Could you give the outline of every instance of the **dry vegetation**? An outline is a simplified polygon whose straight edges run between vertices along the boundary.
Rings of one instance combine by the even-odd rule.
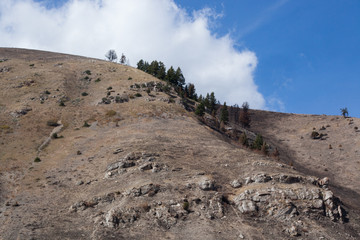
[[[134,68],[99,60],[46,52],[2,48],[0,52],[0,59],[9,59],[0,63],[0,165],[0,239],[290,239],[359,239],[359,172],[359,132],[354,127],[360,125],[359,119],[349,120],[332,116],[312,116],[283,114],[259,111],[250,111],[252,119],[250,130],[263,135],[266,141],[279,150],[277,158],[268,157],[241,147],[239,143],[205,125],[191,112],[185,110],[179,97],[145,87],[147,83],[160,81]],[[309,138],[314,127],[323,135],[323,140]],[[325,181],[323,177],[330,177],[330,185]],[[50,138],[55,133],[63,138]],[[136,82],[140,87],[131,88]]]

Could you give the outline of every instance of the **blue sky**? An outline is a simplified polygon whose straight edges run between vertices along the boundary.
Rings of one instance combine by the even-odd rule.
[[[213,29],[220,34],[230,33],[240,48],[247,48],[256,53],[259,62],[255,73],[255,82],[259,85],[259,90],[269,102],[273,98],[284,103],[283,107],[278,106],[278,110],[295,113],[326,114],[337,115],[341,107],[348,107],[350,115],[360,117],[360,1],[356,0],[336,1],[332,0],[272,1],[265,0],[217,1],[202,1],[181,0],[180,4],[190,10],[196,9],[208,6],[223,14],[219,24]]]
[[[155,4],[157,9],[149,7],[146,13],[137,13],[136,16],[149,14],[148,19],[163,16],[156,22],[159,29],[156,34],[166,39],[166,33],[175,29],[173,36],[184,38],[184,42],[177,44],[185,50],[181,51],[171,47],[150,52],[146,46],[134,48],[131,44],[133,40],[118,40],[119,46],[114,42],[104,41],[104,50],[98,53],[90,52],[84,47],[73,48],[62,43],[45,44],[39,40],[39,34],[25,33],[19,29],[27,23],[19,20],[7,21],[0,16],[0,29],[11,29],[12,33],[5,32],[7,41],[0,40],[0,46],[10,46],[35,48],[72,53],[101,58],[105,50],[111,47],[130,55],[131,65],[135,65],[140,56],[149,61],[155,58],[164,61],[166,65],[177,65],[182,67],[187,80],[195,83],[200,93],[215,91],[221,101],[240,104],[244,101],[250,101],[250,107],[294,113],[339,115],[341,107],[347,107],[351,116],[360,117],[360,0],[335,0],[256,0],[212,0],[151,0],[135,0],[131,1],[119,0],[102,0],[123,8],[119,2],[129,5],[143,4],[150,2]],[[42,14],[44,19],[67,17],[80,8],[72,0],[69,4],[68,12],[64,7],[68,1],[59,0],[47,2],[48,12],[37,7],[37,11]],[[14,17],[21,12],[15,5],[2,6],[0,2],[0,13],[10,12]],[[97,18],[101,23],[101,9],[89,5],[82,7],[93,13],[99,11]],[[219,56],[218,61],[208,61],[209,67],[200,64],[201,56],[210,58]],[[156,42],[162,41],[150,32],[144,38],[154,39],[151,47],[156,49]],[[198,58],[194,57],[180,56],[183,53],[198,51]],[[130,30],[124,30],[119,26],[119,37],[131,34]],[[137,19],[128,16],[127,24],[137,26]],[[76,40],[72,40],[71,35],[61,40],[76,46]],[[64,20],[56,20],[57,26],[68,26]],[[3,0],[9,3],[20,2],[24,0]],[[171,45],[171,41],[162,43],[161,47]],[[216,67],[225,70],[217,75]],[[76,34],[80,29],[65,32]],[[47,1],[35,0],[43,5]],[[52,36],[44,36],[44,39],[53,39]],[[94,0],[83,0],[83,2],[97,2]],[[95,24],[89,23],[88,31]],[[80,19],[82,27],[87,24]],[[207,9],[206,14],[201,14],[203,9]],[[58,15],[51,12],[58,9]],[[95,49],[89,43],[88,49]],[[175,2],[176,7],[168,7]],[[97,45],[103,42],[94,40]],[[198,49],[199,44],[206,43]],[[197,68],[201,74],[195,73]],[[207,54],[214,50],[213,55]]]

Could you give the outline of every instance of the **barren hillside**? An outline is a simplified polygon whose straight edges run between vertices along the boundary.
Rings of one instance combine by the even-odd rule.
[[[258,111],[251,111],[252,123],[249,131],[262,134],[269,143],[280,150],[280,159],[276,160],[242,147],[234,140],[202,123],[195,115],[184,108],[182,99],[173,92],[165,93],[162,88],[165,83],[141,71],[131,67],[99,60],[61,54],[29,50],[0,48],[0,179],[0,239],[360,239],[359,190],[358,133],[353,127],[360,125],[359,119],[344,119],[334,116],[317,116],[295,115]],[[323,134],[322,139],[309,139],[314,127]]]

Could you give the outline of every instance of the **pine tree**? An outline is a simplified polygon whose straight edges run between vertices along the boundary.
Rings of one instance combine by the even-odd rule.
[[[185,83],[185,79],[183,75],[182,70],[181,71],[180,67],[178,67],[175,73],[176,82],[174,84],[179,86],[183,86]]]
[[[176,74],[176,73],[173,67],[172,66],[168,69],[165,79],[166,81],[173,85],[177,85]]]
[[[156,76],[158,74],[159,64],[155,59],[154,61],[152,61],[148,68],[148,73],[154,76]]]
[[[164,80],[166,75],[166,68],[163,62],[159,61],[158,65],[158,69],[156,77],[159,79]]]
[[[216,111],[216,100],[214,92],[211,92],[210,96],[209,97],[209,111],[211,112]]]
[[[139,60],[139,62],[137,64],[137,69],[144,71],[144,60],[143,59]]]
[[[199,103],[195,111],[195,114],[199,116],[203,116],[205,113],[205,107],[203,103],[204,102],[200,102],[200,105]]]
[[[122,53],[120,60],[120,64],[121,64],[125,65],[127,60],[125,55]]]
[[[195,98],[196,93],[195,92],[195,88],[194,84],[189,83],[187,86],[188,86],[188,97],[191,99],[197,100]]]
[[[112,62],[117,60],[117,56],[116,51],[111,49],[111,50],[108,51],[105,55],[105,56],[108,60]]]
[[[249,104],[246,102],[245,101],[242,105],[242,109],[240,113],[239,120],[243,127],[248,127],[250,126],[251,118],[250,120],[249,108]]]
[[[225,124],[227,124],[229,120],[229,116],[228,109],[225,101],[221,110],[220,121],[221,121]]]
[[[208,92],[207,94],[203,101],[204,103],[205,109],[211,113],[210,108],[210,96]]]
[[[258,135],[257,133],[256,138],[252,146],[253,149],[261,150],[262,147],[264,143],[263,140],[262,136],[259,134]]]

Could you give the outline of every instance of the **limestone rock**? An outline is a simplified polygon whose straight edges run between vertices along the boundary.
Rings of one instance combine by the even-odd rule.
[[[206,179],[201,180],[199,183],[199,188],[202,190],[206,191],[210,190],[214,190],[215,188],[215,182],[213,180],[205,178]]]
[[[150,162],[151,163],[146,163],[138,167],[140,168],[137,168],[141,171],[149,170],[153,168],[153,164]]]
[[[255,203],[253,201],[249,200],[244,200],[239,203],[238,208],[239,209],[241,213],[246,213],[244,214],[249,213],[255,212],[257,211],[257,207]]]
[[[230,185],[234,188],[238,188],[242,186],[242,184],[239,180],[235,179],[237,180],[233,180]]]

